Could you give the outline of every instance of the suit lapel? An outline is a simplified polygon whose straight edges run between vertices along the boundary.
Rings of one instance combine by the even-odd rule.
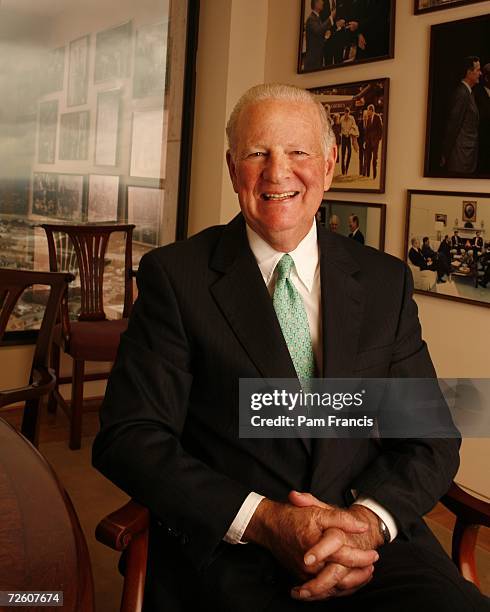
[[[211,287],[213,297],[246,352],[263,377],[268,378],[295,378],[296,374],[288,349],[283,337],[268,291],[247,241],[244,221],[240,214],[227,227],[211,261],[211,267],[224,275]]]
[[[323,357],[323,378],[348,378],[353,376],[365,304],[364,290],[355,276],[360,267],[346,248],[345,240],[319,226],[318,233],[320,252],[320,261],[323,337],[324,352]],[[312,447],[312,470],[311,491],[322,499],[329,499],[329,491],[336,490],[335,481],[342,477],[342,467],[348,468],[350,464],[349,458],[359,441],[336,438],[314,439]]]

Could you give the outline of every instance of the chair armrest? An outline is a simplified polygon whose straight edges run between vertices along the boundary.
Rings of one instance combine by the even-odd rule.
[[[148,547],[149,513],[147,509],[131,499],[127,504],[103,519],[97,526],[95,535],[98,541],[118,551],[125,551],[126,557],[126,568],[124,574],[124,584],[120,612],[142,612],[146,574]]]
[[[458,518],[469,524],[490,527],[490,503],[479,499],[466,492],[455,483],[453,482],[451,487],[447,494],[440,501]]]
[[[132,499],[125,505],[107,516],[97,525],[95,534],[98,541],[117,551],[122,551],[127,549],[133,538],[149,530],[149,513],[147,509]]]
[[[456,522],[453,533],[452,542],[452,558],[463,576],[479,587],[479,583],[475,555],[479,526],[490,527],[490,504],[471,495],[453,483],[449,491],[440,501],[456,516]]]
[[[29,400],[37,399],[53,390],[56,382],[56,378],[52,370],[42,367],[34,368],[31,375],[32,381],[28,385],[14,389],[6,390],[0,392],[0,407],[22,402]]]

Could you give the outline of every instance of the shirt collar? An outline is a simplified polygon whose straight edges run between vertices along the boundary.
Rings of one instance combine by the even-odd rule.
[[[485,86],[484,85],[484,90],[485,88],[486,92],[490,98],[490,88]]]
[[[311,292],[319,260],[317,234],[317,229],[315,221],[313,220],[312,226],[308,233],[293,251],[288,253],[293,259],[297,276],[310,293]],[[253,230],[246,224],[247,235],[250,247],[254,255],[262,275],[267,285],[269,285],[276,266],[284,253],[275,250]]]
[[[464,84],[470,93],[470,94],[472,93],[472,89],[468,83],[466,81],[462,80],[461,82]]]

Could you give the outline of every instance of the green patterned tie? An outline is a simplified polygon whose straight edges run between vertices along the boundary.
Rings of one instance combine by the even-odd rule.
[[[299,378],[310,378],[315,376],[315,362],[307,316],[303,301],[297,289],[290,279],[290,275],[294,262],[290,254],[285,254],[276,265],[277,277],[273,298],[273,304],[296,371]]]

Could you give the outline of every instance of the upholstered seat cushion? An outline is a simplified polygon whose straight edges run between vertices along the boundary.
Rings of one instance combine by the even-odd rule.
[[[70,322],[70,341],[69,346],[65,348],[66,352],[76,359],[95,361],[114,361],[120,341],[120,336],[127,328],[128,318],[114,320],[98,321],[93,322],[87,321]],[[55,342],[59,342],[61,335],[61,326],[57,324],[54,334]]]

